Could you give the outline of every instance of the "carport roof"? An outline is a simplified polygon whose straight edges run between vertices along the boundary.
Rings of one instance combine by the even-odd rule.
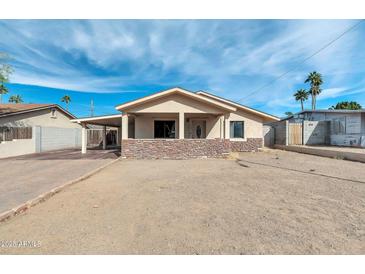
[[[91,117],[87,117],[70,120],[73,122],[81,124],[88,124],[104,126],[119,127],[121,124],[121,120],[122,114],[116,114],[112,115],[96,116]]]

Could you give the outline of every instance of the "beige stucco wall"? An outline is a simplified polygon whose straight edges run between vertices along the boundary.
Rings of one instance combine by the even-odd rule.
[[[197,119],[202,116],[206,121],[206,139],[224,138],[224,117],[226,116],[229,124],[232,121],[244,121],[244,139],[251,138],[263,138],[263,119],[256,115],[240,110],[231,113],[226,110],[178,94],[174,94],[144,104],[133,108],[127,109],[126,112],[132,115],[135,115],[135,139],[150,139],[154,138],[154,120],[176,120],[176,139],[179,135],[179,112],[185,113],[184,122],[185,133],[183,137],[188,138],[191,136],[191,131],[189,128],[189,122],[187,122],[186,118]]]
[[[213,113],[217,114],[225,112],[224,110],[190,98],[187,98],[186,96],[175,94],[168,96],[151,101],[143,104],[144,105],[137,106],[133,108],[125,110],[125,112],[132,113],[177,113],[181,112],[188,113]]]
[[[150,116],[143,116],[143,115],[135,117],[135,139],[154,139],[154,120],[175,120],[176,124],[176,136],[178,136],[179,123],[177,115],[171,115],[170,117],[164,116],[158,117],[158,115],[152,117]],[[244,121],[244,139],[251,138],[263,138],[263,124],[261,119],[252,115],[245,113],[241,111],[237,111],[236,113],[232,113],[228,114],[228,123],[231,121]],[[206,120],[206,138],[209,139],[219,138],[223,138],[224,134],[224,120],[223,116],[212,117],[203,118]],[[184,133],[185,138],[189,138],[189,123],[185,120],[185,135]]]
[[[178,137],[179,123],[177,115],[170,115],[168,116],[164,115],[160,117],[156,116],[139,116],[135,117],[135,138],[138,139],[153,139],[154,137],[154,120],[175,120],[176,137],[177,135]]]
[[[228,119],[229,123],[231,121],[243,121],[244,123],[244,135],[245,139],[250,138],[263,138],[263,120],[259,117],[258,116],[247,113],[241,110],[229,114]]]
[[[141,116],[135,117],[135,139],[154,139],[154,120],[174,120],[176,124],[175,123],[176,131],[176,136],[180,135],[179,134],[179,120],[176,114],[169,117],[164,115],[160,117],[157,115],[152,117],[150,116]],[[206,138],[209,139],[219,138],[224,135],[220,133],[221,127],[223,127],[223,121],[222,126],[220,121],[221,117],[211,117],[203,119],[206,120]],[[189,129],[189,123],[184,118],[185,135],[184,133],[185,138],[190,138]],[[131,134],[128,135],[131,136]]]
[[[56,118],[51,118],[51,109],[45,109],[43,110],[34,111],[22,114],[14,115],[9,116],[0,118],[0,126],[19,127],[41,126],[46,127],[72,128],[80,128],[82,127],[78,124],[70,122],[70,118],[57,109],[55,114]]]

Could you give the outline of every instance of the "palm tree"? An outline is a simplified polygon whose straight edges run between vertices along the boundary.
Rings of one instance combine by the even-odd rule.
[[[66,95],[65,95],[61,98],[61,102],[67,103],[66,104],[66,108],[68,111],[69,107],[69,103],[71,102],[71,100],[70,96]]]
[[[312,109],[315,110],[316,106],[316,98],[321,91],[321,87],[320,89],[321,84],[323,84],[322,76],[321,74],[316,72],[317,71],[312,71],[314,72],[309,73],[306,80],[305,79],[305,83],[307,83],[309,82],[311,87],[310,88],[309,93],[311,94],[312,100]]]
[[[307,100],[308,98],[309,93],[304,89],[299,89],[294,95],[296,101],[300,101],[301,103],[301,110],[303,111],[304,109],[303,102]]]
[[[0,87],[0,105],[2,102],[2,97],[3,95],[8,93],[8,90],[4,84],[1,84]]]
[[[13,95],[9,98],[9,102],[12,103],[14,103],[19,104],[17,103],[22,103],[23,101],[22,97],[19,95]]]

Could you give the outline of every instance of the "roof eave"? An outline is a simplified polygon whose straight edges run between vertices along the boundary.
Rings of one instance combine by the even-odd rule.
[[[216,99],[214,100],[219,100],[227,102],[229,104],[235,105],[236,107],[250,112],[266,118],[269,119],[276,121],[280,121],[280,118],[263,112],[250,108],[234,102],[206,92],[202,91],[198,91],[197,94],[202,95],[204,95]]]
[[[231,106],[224,103],[219,102],[217,103],[216,101],[206,98],[200,96],[195,93],[192,92],[181,88],[173,88],[167,90],[156,93],[153,94],[133,101],[129,102],[116,106],[116,110],[120,111],[124,111],[129,109],[135,106],[138,106],[149,101],[154,100],[161,98],[170,94],[176,93],[178,92],[191,97],[205,103],[210,104],[227,111],[234,111],[238,110],[236,108]]]

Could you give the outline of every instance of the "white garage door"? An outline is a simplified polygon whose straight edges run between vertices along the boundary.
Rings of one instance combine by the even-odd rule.
[[[38,147],[39,152],[47,151],[51,150],[71,148],[76,148],[81,147],[81,129],[73,128],[67,128],[45,127],[41,127],[39,130],[39,138],[36,138],[39,140]]]

